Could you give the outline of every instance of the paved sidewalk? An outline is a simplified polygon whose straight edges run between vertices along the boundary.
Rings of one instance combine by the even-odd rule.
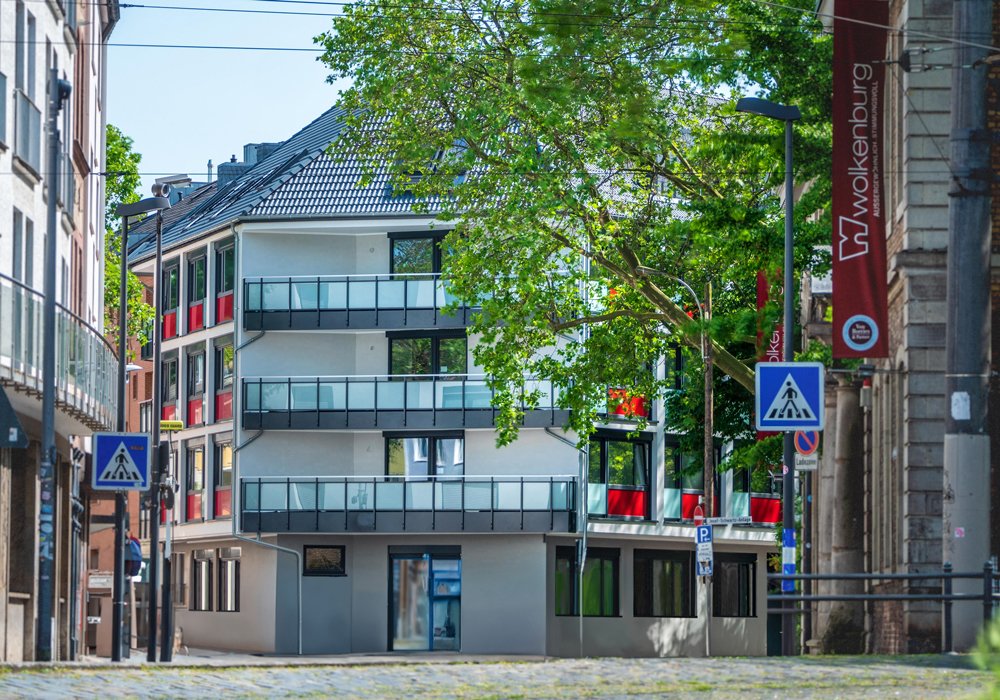
[[[667,659],[553,659],[451,655],[358,655],[288,658],[192,651],[170,665],[146,665],[138,660],[114,666],[86,661],[70,665],[22,667],[0,674],[0,698],[209,698],[213,699],[299,697],[377,698],[699,698],[750,699],[863,698],[870,700],[892,697],[916,700],[923,698],[981,698],[990,675],[974,670],[968,657],[956,656]]]

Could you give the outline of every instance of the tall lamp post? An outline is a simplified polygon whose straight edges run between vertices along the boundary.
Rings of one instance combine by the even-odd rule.
[[[783,317],[784,335],[784,349],[783,360],[789,362],[793,360],[793,291],[794,286],[793,271],[793,122],[802,118],[800,111],[796,105],[784,105],[763,99],[747,97],[737,101],[736,111],[763,116],[785,122],[785,196],[784,219],[785,228],[784,243],[784,313]],[[783,454],[782,520],[783,524],[783,573],[795,574],[795,546],[796,534],[794,516],[794,457],[793,432],[784,431]],[[785,613],[782,617],[782,654],[787,656],[794,655],[795,617]],[[782,589],[786,592],[794,592],[794,580],[782,581]]]
[[[126,432],[127,374],[129,367],[127,360],[127,287],[128,223],[130,217],[171,207],[166,197],[153,197],[129,204],[120,205],[115,212],[123,219],[121,242],[119,288],[120,298],[118,340],[119,359],[118,374],[118,395],[117,432]],[[114,557],[112,628],[112,662],[122,661],[123,645],[122,635],[124,603],[124,539],[126,503],[125,491],[116,491],[115,496]]]

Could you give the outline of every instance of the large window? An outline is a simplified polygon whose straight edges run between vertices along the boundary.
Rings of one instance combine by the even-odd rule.
[[[235,271],[235,249],[233,245],[228,245],[216,250],[216,293],[219,294],[230,292],[234,289]]]
[[[163,403],[172,403],[177,401],[178,395],[178,361],[176,357],[163,361],[162,365],[163,371],[162,381],[161,385],[162,399]]]
[[[215,375],[216,391],[221,391],[231,389],[233,381],[234,367],[234,348],[230,341],[228,344],[216,346],[215,351]]]
[[[634,616],[639,617],[695,617],[692,553],[637,549],[634,553]]]
[[[204,352],[199,352],[188,355],[188,399],[200,397],[204,392],[205,384],[205,356]]]
[[[464,438],[459,434],[438,434],[431,436],[386,436],[386,474],[394,476],[455,476],[464,474]]]
[[[241,547],[218,549],[219,568],[218,575],[218,602],[217,611],[222,612],[239,612],[240,576],[240,567]]]
[[[204,446],[198,446],[188,449],[187,454],[186,485],[188,492],[199,492],[203,490],[205,485],[204,456]],[[188,514],[197,517],[198,514]]]
[[[215,487],[228,488],[232,486],[233,454],[232,442],[224,442],[215,444]]]
[[[589,483],[603,483],[611,485],[645,488],[648,482],[649,443],[634,441],[603,439],[590,441],[589,460]]]
[[[162,301],[164,311],[169,311],[177,309],[180,303],[179,296],[179,267],[175,262],[169,266],[164,268],[163,273],[163,288]]]
[[[619,616],[619,549],[588,548],[583,570],[583,581],[582,596],[577,596],[578,580],[577,551],[575,547],[557,547],[554,578],[555,590],[555,615],[577,615],[581,601],[583,616],[614,617]]]
[[[467,339],[464,335],[438,336],[414,336],[401,334],[389,336],[390,350],[390,374],[398,375],[447,374],[465,374],[467,370]]]
[[[443,251],[441,246],[442,234],[432,236],[416,236],[394,237],[391,241],[391,273],[398,274],[440,273],[442,266]]]
[[[756,617],[756,554],[717,553],[714,560],[713,613],[715,617]]]
[[[188,298],[187,300],[189,304],[203,301],[206,293],[206,259],[204,255],[201,255],[188,261]]]
[[[192,555],[192,592],[190,610],[195,611],[212,611],[212,564],[213,554],[212,550],[195,550]]]

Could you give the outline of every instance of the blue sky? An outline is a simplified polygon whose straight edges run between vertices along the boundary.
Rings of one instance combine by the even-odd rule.
[[[121,43],[313,47],[312,37],[331,27],[331,17],[171,10],[125,7],[109,42],[108,120],[134,139],[134,149],[142,155],[144,197],[156,173],[188,173],[196,180],[205,180],[209,158],[216,166],[234,154],[241,160],[244,143],[284,140],[336,102],[338,88],[325,82],[328,72],[312,52],[238,51],[113,46]],[[156,5],[306,12],[329,14],[340,9],[334,5],[264,2],[249,0],[154,0]],[[156,85],[151,89],[136,91],[131,86]]]

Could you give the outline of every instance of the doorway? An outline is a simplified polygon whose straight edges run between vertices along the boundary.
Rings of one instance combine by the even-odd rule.
[[[418,553],[390,553],[389,651],[460,651],[461,598],[461,561],[460,554],[422,552]]]

